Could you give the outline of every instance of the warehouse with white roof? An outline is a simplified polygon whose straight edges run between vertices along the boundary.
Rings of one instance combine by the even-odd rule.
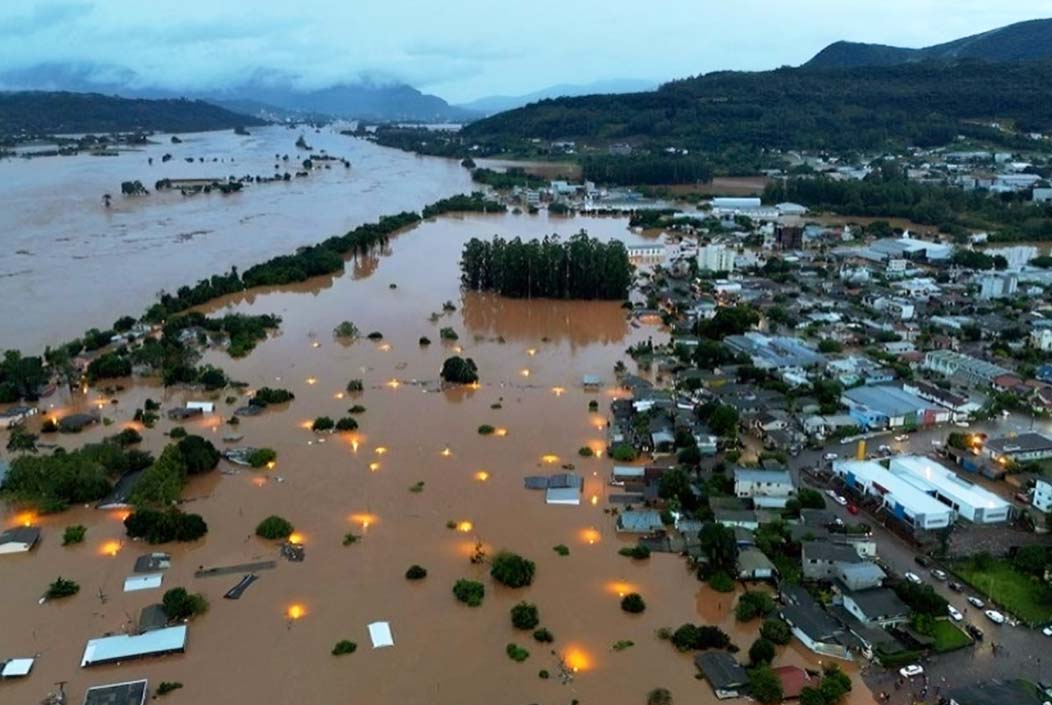
[[[1011,505],[993,493],[959,476],[948,468],[926,457],[913,455],[894,457],[890,460],[889,470],[954,509],[960,516],[969,521],[986,524],[1005,522],[1010,519]]]
[[[951,526],[954,520],[954,511],[949,507],[875,461],[844,460],[833,463],[833,471],[850,487],[860,492],[880,499],[891,514],[916,529],[935,530]]]

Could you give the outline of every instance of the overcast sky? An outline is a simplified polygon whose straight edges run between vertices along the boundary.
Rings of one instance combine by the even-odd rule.
[[[1018,21],[1052,15],[1050,0],[847,0],[667,0],[645,3],[617,0],[169,0],[0,0],[0,69],[19,69],[43,62],[84,62],[133,68],[148,84],[180,89],[216,88],[254,72],[287,74],[310,88],[351,81],[360,76],[400,80],[457,103],[490,94],[520,94],[558,83],[584,83],[611,78],[664,80],[720,69],[764,69],[803,62],[831,41],[842,39],[915,47],[941,42]]]

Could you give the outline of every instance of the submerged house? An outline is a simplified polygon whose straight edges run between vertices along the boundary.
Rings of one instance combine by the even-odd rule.
[[[117,635],[88,640],[82,658],[81,667],[126,661],[141,658],[185,652],[187,629],[186,624],[146,632],[136,635]]]
[[[710,650],[695,654],[694,660],[695,664],[709,683],[718,699],[738,698],[745,694],[748,678],[746,671],[729,652],[721,650]]]

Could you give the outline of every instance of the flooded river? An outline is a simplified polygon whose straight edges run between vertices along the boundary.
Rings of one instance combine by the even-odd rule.
[[[419,208],[440,198],[471,190],[470,174],[453,160],[420,157],[339,134],[334,128],[292,130],[277,126],[252,129],[247,137],[229,131],[181,135],[179,144],[171,143],[171,135],[154,135],[151,144],[110,157],[88,155],[0,160],[0,245],[0,299],[20,304],[0,311],[0,348],[16,345],[28,351],[74,338],[93,325],[103,329],[123,314],[139,315],[160,289],[171,290],[236,265],[242,268],[388,214]],[[154,192],[154,183],[163,178],[218,178],[296,173],[305,158],[322,152],[351,161],[350,170],[337,161],[288,182],[252,184],[235,195],[207,194],[185,197],[175,190]],[[140,197],[121,196],[121,182],[140,180],[151,193]],[[313,152],[294,147],[301,133]],[[103,207],[102,196],[113,195],[111,208]]]
[[[622,558],[607,500],[610,462],[604,457],[581,458],[578,448],[603,449],[608,403],[617,396],[611,372],[627,346],[662,331],[631,326],[617,302],[514,301],[459,290],[457,261],[462,244],[471,237],[565,235],[584,227],[594,236],[638,242],[623,220],[510,215],[442,217],[395,236],[386,250],[350,264],[344,274],[278,290],[249,292],[217,303],[207,311],[273,312],[283,317],[282,330],[241,361],[213,351],[205,357],[248,385],[287,387],[297,394],[294,402],[242,421],[243,445],[268,446],[279,452],[275,469],[194,477],[184,494],[186,510],[202,514],[211,529],[205,539],[192,545],[165,545],[175,559],[161,590],[122,593],[122,583],[146,545],[125,542],[120,514],[82,508],[40,519],[44,541],[30,554],[0,557],[0,657],[40,655],[30,678],[0,685],[0,702],[35,703],[61,679],[76,703],[87,686],[143,678],[182,682],[185,688],[167,697],[174,703],[328,703],[468,705],[519,704],[642,704],[652,688],[667,687],[679,703],[716,703],[709,685],[696,679],[692,659],[656,637],[657,629],[688,623],[720,623],[746,652],[760,623],[734,624],[732,596],[710,593],[676,556],[656,554],[645,562]],[[212,609],[191,623],[186,654],[87,669],[77,667],[86,639],[125,630],[165,589],[178,586],[206,594]],[[118,431],[147,396],[162,400],[165,410],[197,396],[136,383],[112,399],[95,391],[54,402],[59,413],[101,406],[114,425],[58,440],[71,447]],[[469,562],[477,542],[489,553],[510,549],[537,562],[535,582],[520,591],[496,586],[486,568]],[[581,506],[547,506],[543,494],[523,489],[525,475],[557,472],[569,462],[586,478]],[[308,551],[303,564],[279,560],[276,545],[253,536],[255,524],[271,513],[292,520]],[[193,578],[194,569],[271,559],[280,561],[236,602],[221,597],[241,576]],[[456,351],[477,361],[481,379],[479,387],[440,392],[434,385],[442,361]],[[509,609],[521,599],[535,603],[555,642],[542,645],[510,625]],[[309,421],[320,414],[340,418],[353,403],[365,406],[357,433],[315,435]],[[185,425],[217,443],[233,429],[222,422],[244,399],[229,404],[217,394],[217,414]],[[484,603],[474,610],[457,602],[450,591],[457,578],[479,579],[487,586]],[[80,582],[80,595],[37,606],[45,586],[58,575]],[[337,342],[330,331],[343,319],[384,335],[380,341]],[[366,625],[388,620],[396,645],[373,651]],[[61,547],[61,528],[77,522],[89,527],[84,545]],[[145,433],[144,446],[159,452],[173,424],[166,419]],[[789,645],[775,661],[819,667],[814,655]],[[648,609],[634,616],[619,609],[621,593],[642,593]],[[336,658],[329,652],[341,638],[358,643],[357,653]],[[509,642],[527,648],[531,656],[519,664],[504,654]],[[585,373],[603,377],[603,390],[586,393],[580,382]],[[428,569],[427,579],[411,583],[402,576],[412,563]],[[873,703],[857,676],[851,705]],[[568,684],[558,678],[560,659],[577,672]],[[363,379],[363,393],[345,393],[349,379]],[[439,341],[442,327],[453,327],[459,340]],[[100,315],[93,305],[75,310],[83,319]],[[352,546],[341,545],[348,531],[362,538]],[[477,434],[482,423],[499,429],[491,436]],[[134,311],[144,307],[144,297],[128,298]],[[635,642],[631,649],[612,650],[621,639]],[[203,262],[200,275],[216,269],[216,262]],[[570,548],[567,557],[552,551],[560,543]],[[589,413],[590,400],[599,400],[600,413]],[[442,313],[447,299],[457,310]]]

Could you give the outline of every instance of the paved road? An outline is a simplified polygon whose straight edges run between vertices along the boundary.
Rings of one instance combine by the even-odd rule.
[[[966,685],[993,678],[1025,678],[1035,681],[1052,681],[1052,638],[1022,626],[996,625],[965,599],[972,592],[966,587],[964,593],[956,593],[915,562],[916,552],[906,541],[885,528],[871,516],[854,516],[835,503],[829,502],[829,508],[846,522],[856,522],[861,518],[871,524],[881,560],[899,575],[909,570],[919,575],[964,615],[962,624],[973,623],[984,632],[984,640],[971,647],[948,654],[934,656],[923,662],[928,681],[918,678],[896,690],[898,672],[875,666],[865,669],[864,676],[874,693],[887,692],[892,696],[889,702],[898,705],[910,704],[914,698],[921,703],[922,688],[927,685],[927,701],[934,703],[947,687]],[[867,441],[867,452],[875,452],[879,445],[888,443],[896,453],[927,454],[933,450],[932,440],[944,441],[949,432],[959,430],[955,425],[911,433],[908,441],[897,443],[890,436]],[[791,459],[790,466],[799,485],[801,467],[823,465],[822,455],[830,450],[845,458],[853,456],[856,444],[848,444],[815,451],[808,450]],[[989,433],[991,437],[1030,430],[1030,417],[1016,417],[974,424],[970,430]],[[983,483],[1007,498],[1013,493],[1004,483]]]

